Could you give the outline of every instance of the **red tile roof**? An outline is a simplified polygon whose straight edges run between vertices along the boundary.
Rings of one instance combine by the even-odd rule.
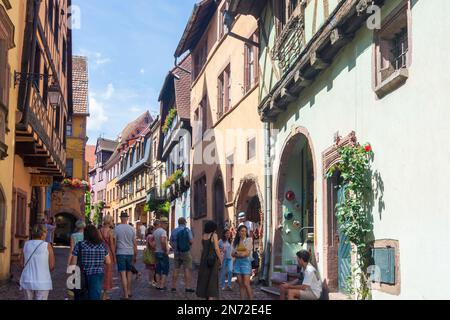
[[[94,145],[86,145],[85,158],[85,159],[89,166],[89,170],[91,170],[95,165],[95,161],[96,159],[95,154],[96,146]]]
[[[87,57],[75,56],[73,58],[73,72],[72,70],[73,78],[72,82],[73,84],[73,110],[74,114],[78,114],[85,115],[89,114],[88,103],[88,68]]]
[[[190,120],[191,89],[191,75],[186,72],[176,68],[172,71],[180,78],[175,80],[175,94],[177,111],[178,115],[181,119],[185,119]],[[180,66],[185,69],[191,71],[191,55],[189,55],[181,62]]]

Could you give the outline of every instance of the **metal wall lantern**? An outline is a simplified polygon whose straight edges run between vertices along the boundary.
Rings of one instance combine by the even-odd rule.
[[[58,86],[56,84],[52,84],[49,89],[48,92],[48,100],[51,106],[55,109],[61,105],[62,96]]]

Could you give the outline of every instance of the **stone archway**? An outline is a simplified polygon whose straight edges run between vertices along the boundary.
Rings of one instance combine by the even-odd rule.
[[[274,239],[273,260],[275,265],[296,264],[296,259],[295,255],[298,250],[305,248],[313,252],[313,263],[316,263],[317,251],[317,225],[316,221],[317,203],[317,188],[316,183],[317,175],[315,155],[311,137],[308,131],[302,127],[298,127],[291,132],[284,144],[279,162],[276,167],[278,171],[276,185],[274,212]]]
[[[237,216],[240,212],[246,212],[248,220],[259,224],[261,229],[264,222],[263,219],[263,199],[261,190],[258,181],[257,177],[254,175],[248,175],[241,179],[240,184],[236,193],[236,197],[234,202],[235,216],[235,221],[239,220]]]
[[[54,240],[56,244],[63,245],[70,245],[70,238],[71,234],[75,232],[75,223],[79,220],[86,219],[81,214],[75,211],[70,209],[65,210],[50,214],[52,218],[53,216],[56,226],[54,233]]]

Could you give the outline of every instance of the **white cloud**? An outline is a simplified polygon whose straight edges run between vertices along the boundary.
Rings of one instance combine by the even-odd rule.
[[[134,113],[138,113],[142,111],[142,109],[138,107],[132,107],[130,110]]]
[[[140,69],[140,73],[143,74],[145,74],[145,69]]]
[[[94,67],[95,68],[111,62],[113,61],[110,58],[106,57],[100,52],[95,52],[82,48],[79,51],[79,55],[85,56],[88,57],[89,63],[89,65]]]
[[[111,83],[110,82],[107,86],[107,88],[106,92],[104,96],[105,99],[107,100],[111,99],[115,91],[115,88],[113,84]]]
[[[89,100],[90,110],[90,116],[88,119],[88,130],[91,131],[101,131],[102,129],[103,124],[108,121],[108,117],[106,115],[105,109],[103,104],[99,102],[91,95]]]

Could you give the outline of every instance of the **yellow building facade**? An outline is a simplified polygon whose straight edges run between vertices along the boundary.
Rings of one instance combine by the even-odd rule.
[[[116,149],[112,156],[105,165],[106,177],[107,181],[106,190],[106,204],[104,209],[104,213],[113,217],[114,223],[120,223],[119,215],[120,217],[119,208],[120,203],[119,200],[119,187],[117,184],[117,179],[119,172],[119,165],[120,155],[118,149]]]
[[[0,3],[0,74],[0,94],[1,98],[0,103],[0,283],[9,279],[10,275],[10,268],[12,217],[14,200],[13,199],[13,184],[14,154],[16,111],[18,100],[18,87],[14,87],[13,75],[15,70],[20,70],[24,26],[25,20],[25,0],[17,0],[12,3],[4,1]]]
[[[87,141],[87,118],[89,117],[88,100],[88,63],[86,57],[74,56],[72,60],[73,76],[73,114],[67,125],[66,133],[67,137],[67,157],[66,164],[67,176],[73,178],[88,181],[88,171],[85,157],[85,153]]]

